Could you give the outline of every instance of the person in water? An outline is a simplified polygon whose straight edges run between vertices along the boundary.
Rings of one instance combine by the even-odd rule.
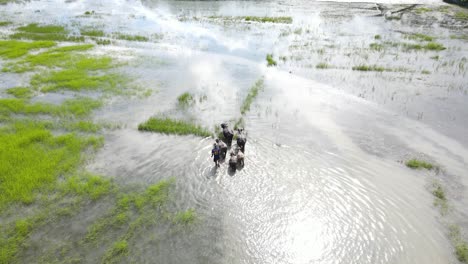
[[[226,157],[227,152],[228,148],[226,144],[222,141],[218,139],[216,139],[216,143],[218,146],[220,150],[220,154],[222,159],[225,159]]]
[[[233,131],[229,129],[227,124],[226,123],[222,123],[221,126],[223,130],[223,135],[225,139],[228,146],[231,146],[233,137],[234,135]]]
[[[211,157],[213,157],[213,161],[215,162],[215,166],[219,167],[220,151],[219,147],[215,142],[213,145],[212,153]]]
[[[230,169],[235,170],[236,170],[237,166],[237,155],[233,152],[235,151],[231,151],[230,153],[230,157],[229,164]]]
[[[245,145],[247,140],[245,130],[241,128],[240,128],[236,131],[238,131],[237,140],[237,144],[240,149],[242,153],[245,153]]]

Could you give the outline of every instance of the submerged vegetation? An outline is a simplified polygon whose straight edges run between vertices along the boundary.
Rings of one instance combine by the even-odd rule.
[[[292,21],[292,17],[264,17],[250,16],[246,16],[244,17],[240,17],[242,18],[246,21],[252,21],[266,23],[266,22],[273,23],[286,23],[291,24],[293,20]]]
[[[468,263],[468,244],[467,242],[463,240],[462,235],[461,237],[460,227],[456,225],[451,225],[449,228],[450,234],[449,234],[453,245],[454,245],[455,251],[455,255],[456,255],[458,260],[463,263]]]
[[[28,246],[33,234],[51,226],[61,219],[66,219],[88,208],[91,203],[102,203],[102,198],[106,196],[106,203],[117,203],[116,207],[122,208],[122,197],[130,197],[131,206],[121,210],[109,221],[100,220],[92,221],[86,237],[91,237],[97,233],[103,246],[108,248],[107,252],[97,253],[97,257],[107,264],[123,257],[132,250],[130,244],[135,233],[154,225],[149,219],[158,219],[159,223],[174,225],[178,223],[191,224],[196,215],[192,209],[181,213],[167,211],[162,209],[168,200],[170,181],[163,181],[150,187],[142,194],[133,193],[120,187],[108,178],[86,172],[83,166],[104,143],[104,138],[97,133],[106,126],[90,121],[92,112],[102,106],[104,97],[121,94],[129,80],[111,71],[119,65],[110,57],[87,53],[95,47],[91,44],[79,45],[63,45],[57,42],[75,40],[63,26],[31,24],[18,28],[11,38],[41,39],[41,41],[0,40],[0,56],[4,72],[25,73],[31,77],[29,84],[4,90],[4,96],[0,100],[0,216],[3,220],[0,226],[0,263],[21,263],[22,253]],[[52,248],[59,245],[43,245],[40,261],[45,263],[73,261],[84,262],[71,249],[71,245],[76,242],[84,248],[93,246],[78,237],[64,239],[70,249],[61,251],[60,255],[46,253],[43,249]],[[42,102],[33,99],[44,92],[56,92],[64,90],[73,90],[74,97],[54,103]],[[82,35],[101,36],[100,31],[82,31]],[[120,239],[113,240],[113,234],[124,231]],[[92,98],[80,92],[85,90],[94,92]],[[12,214],[18,210],[23,210],[22,214]]]
[[[71,36],[69,31],[62,26],[50,25],[45,25],[41,26],[35,23],[33,23],[28,25],[16,28],[19,32],[10,35],[10,38],[17,39],[43,40],[62,41],[84,41],[84,37],[75,36]]]
[[[250,88],[249,92],[243,102],[240,109],[241,114],[243,115],[249,111],[250,109],[250,107],[254,100],[257,96],[260,91],[264,88],[264,83],[263,78],[259,80]]]
[[[291,24],[293,21],[292,17],[286,16],[274,17],[246,16],[233,16],[235,17],[229,16],[210,16],[207,18],[214,19],[220,19],[230,21],[238,21],[240,20],[248,22],[270,23],[276,23]]]
[[[373,71],[382,72],[386,70],[384,69],[386,68],[375,65],[361,65],[357,66],[353,66],[352,69],[352,70],[359,71]]]
[[[434,37],[425,34],[417,33],[414,33],[406,35],[406,38],[415,40],[424,41],[432,42],[434,39]]]
[[[269,67],[278,65],[276,64],[278,63],[274,60],[273,55],[274,54],[268,54],[266,55],[267,65]]]
[[[167,134],[188,135],[190,134],[198,136],[207,137],[211,136],[212,133],[198,125],[183,121],[179,120],[175,120],[168,118],[161,118],[153,117],[138,126],[138,130],[143,131],[147,131],[163,133]]]
[[[425,161],[420,160],[416,159],[412,159],[407,161],[406,161],[405,165],[410,168],[415,169],[422,169],[422,168],[430,170],[434,168],[434,165]]]
[[[330,68],[330,65],[326,63],[322,62],[323,63],[318,63],[316,66],[317,69],[326,69]]]
[[[194,98],[192,94],[188,92],[186,92],[182,94],[177,98],[179,106],[184,107],[185,107],[189,106],[195,102]]]
[[[114,35],[115,37],[115,38],[123,40],[131,41],[135,41],[144,42],[149,41],[149,38],[144,36],[136,35],[131,35],[118,33]]]

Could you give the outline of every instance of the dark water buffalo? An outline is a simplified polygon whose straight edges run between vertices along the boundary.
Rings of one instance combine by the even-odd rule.
[[[238,147],[239,147],[241,152],[244,153],[245,153],[245,146],[247,139],[246,133],[244,129],[238,129],[237,142]]]
[[[230,169],[235,170],[236,170],[237,166],[238,158],[237,160],[237,155],[233,152],[231,150],[230,154],[229,165]]]
[[[223,141],[216,139],[216,141],[220,149],[221,154],[221,158],[224,159],[225,159],[226,155],[227,155],[228,147]]]
[[[227,124],[226,123],[222,123],[221,126],[223,130],[223,135],[228,146],[231,146],[233,137],[234,135],[233,131],[229,129]]]

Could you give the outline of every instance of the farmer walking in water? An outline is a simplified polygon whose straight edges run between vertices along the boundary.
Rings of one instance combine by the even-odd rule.
[[[215,166],[219,167],[220,166],[219,164],[220,154],[220,150],[219,146],[215,143],[214,142],[213,147],[211,157],[213,157],[213,161],[215,162]]]

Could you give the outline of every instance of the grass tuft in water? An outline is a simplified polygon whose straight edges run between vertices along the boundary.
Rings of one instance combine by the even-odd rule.
[[[427,70],[422,70],[421,73],[427,75],[431,74],[431,72]]]
[[[42,41],[28,42],[24,42],[13,40],[0,40],[0,57],[11,59],[17,58],[22,56],[26,54],[30,51],[35,49],[48,48],[56,45],[56,43],[51,41]]]
[[[65,183],[62,184],[61,190],[66,194],[70,194],[83,195],[90,198],[92,200],[96,200],[105,195],[109,193],[111,189],[111,180],[107,179],[100,176],[89,174],[79,175],[72,176],[66,179]]]
[[[273,54],[268,54],[266,55],[267,65],[268,67],[275,66],[277,66],[277,62],[273,59]]]
[[[374,36],[374,39],[379,40],[381,39],[381,35],[378,35],[378,34]]]
[[[263,79],[259,79],[250,89],[249,92],[244,100],[243,104],[241,106],[240,111],[242,115],[243,115],[249,111],[250,109],[250,107],[254,100],[257,96],[259,92],[259,91],[263,90],[264,86],[264,82]]]
[[[356,66],[352,67],[352,70],[361,71],[374,71],[381,72],[385,71],[385,68],[379,66],[373,65],[358,65],[360,66]]]
[[[437,198],[441,200],[445,201],[446,199],[445,193],[441,185],[439,184],[435,184],[434,186],[434,190],[432,192],[433,195]]]
[[[423,161],[415,159],[411,159],[411,160],[406,161],[405,165],[410,168],[415,169],[422,169],[422,168],[430,170],[434,168],[434,167],[435,166],[430,163]]]
[[[149,41],[149,38],[144,36],[136,35],[131,35],[118,33],[114,35],[115,38],[130,41],[134,41],[145,42]]]
[[[460,20],[468,20],[468,12],[466,11],[459,11],[455,13],[454,17]]]
[[[9,21],[0,21],[0,27],[4,26],[8,26],[14,23],[11,22]]]
[[[415,11],[417,14],[421,14],[429,12],[433,11],[432,10],[432,9],[424,7],[419,7],[421,8],[416,8]]]
[[[382,51],[384,49],[384,45],[376,43],[371,43],[369,46],[371,50],[380,51]]]
[[[428,50],[439,51],[447,49],[442,45],[442,44],[434,42],[430,42],[425,45],[417,44],[413,44],[405,43],[402,45],[405,50]]]
[[[147,131],[163,133],[167,134],[188,135],[190,134],[198,136],[207,137],[211,136],[211,133],[207,130],[198,125],[179,120],[175,120],[168,118],[161,118],[153,117],[138,126],[138,130],[143,131]]]
[[[247,16],[243,17],[238,17],[243,19],[246,21],[251,21],[265,23],[282,23],[291,24],[293,20],[292,17],[264,17],[250,16]]]
[[[434,37],[424,34],[418,33],[414,33],[412,34],[406,35],[406,38],[416,40],[422,41],[426,41],[430,42],[434,40]]]
[[[13,87],[15,88],[10,88],[6,90],[7,93],[16,97],[17,98],[28,99],[32,97],[33,96],[33,92],[30,88],[26,87]]]
[[[122,240],[115,242],[111,248],[108,251],[104,257],[102,261],[103,264],[112,263],[116,263],[122,256],[127,254],[128,252],[128,244],[126,240]]]
[[[33,103],[31,104],[22,99],[10,98],[4,99],[0,99],[0,114],[8,115],[13,114],[35,115],[42,114],[46,115],[66,117],[66,116],[85,117],[89,115],[92,111],[102,106],[102,102],[94,99],[83,97],[84,98],[70,99],[66,100],[60,105],[56,105],[45,103]]]
[[[455,253],[459,261],[464,263],[468,263],[468,245],[465,241],[461,241],[455,245]]]
[[[179,106],[183,107],[187,107],[191,105],[195,102],[194,98],[192,94],[188,92],[186,92],[177,97],[177,98]]]
[[[80,32],[81,35],[93,37],[103,37],[105,35],[103,31],[102,30],[90,29],[82,29]]]
[[[326,63],[322,62],[323,63],[318,63],[316,66],[317,69],[326,69],[330,68],[330,65]]]
[[[463,263],[468,263],[468,243],[462,239],[462,238],[459,225],[450,225],[449,228],[450,233],[449,234],[450,238],[455,249],[455,253],[457,257],[458,260]]]
[[[194,209],[189,209],[185,211],[177,213],[174,217],[174,222],[179,224],[188,225],[194,223],[197,217]]]
[[[42,40],[65,41],[72,41],[77,42],[84,41],[84,37],[69,36],[69,32],[62,26],[52,25],[45,25],[41,26],[35,23],[25,26],[16,28],[20,32],[10,35],[10,38],[15,39],[21,39]]]

